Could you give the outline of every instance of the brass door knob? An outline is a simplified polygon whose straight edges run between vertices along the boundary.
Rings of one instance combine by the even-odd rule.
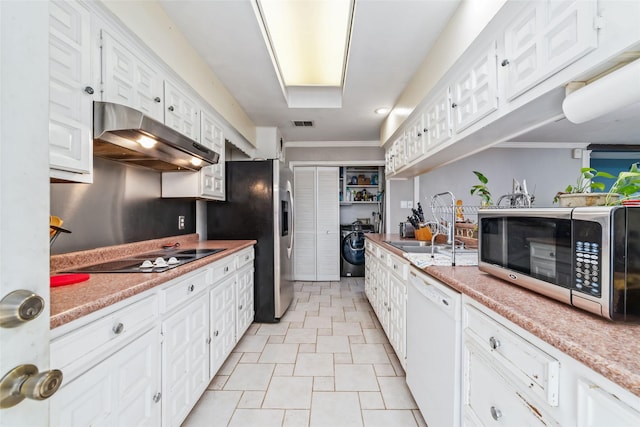
[[[56,369],[40,372],[35,365],[27,364],[23,364],[15,368],[6,374],[0,381],[0,409],[9,408],[16,405],[26,398],[37,400],[43,400],[48,398],[58,390],[62,382],[63,376],[62,372]]]

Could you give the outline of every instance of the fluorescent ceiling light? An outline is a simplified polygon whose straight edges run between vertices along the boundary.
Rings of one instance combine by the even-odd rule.
[[[334,93],[339,87],[340,99],[346,72],[355,0],[254,0],[254,7],[285,96],[290,103],[291,97],[286,88],[312,86],[318,88],[331,88]]]

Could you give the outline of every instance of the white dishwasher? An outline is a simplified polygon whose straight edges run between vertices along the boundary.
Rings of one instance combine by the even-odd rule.
[[[461,294],[431,277],[412,268],[410,274],[410,283],[408,287],[407,310],[407,358],[406,381],[423,416],[429,427],[460,427],[461,405]]]

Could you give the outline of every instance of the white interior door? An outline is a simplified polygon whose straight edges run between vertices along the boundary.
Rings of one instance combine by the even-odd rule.
[[[339,167],[318,167],[316,183],[316,252],[316,279],[325,281],[332,280],[340,280],[340,263],[339,190]]]
[[[7,302],[7,296],[17,290],[26,290],[40,296],[45,307],[34,320],[22,322],[16,327],[0,326],[0,379],[19,365],[34,364],[40,372],[49,368],[49,248],[48,240],[49,200],[48,106],[49,102],[49,45],[48,41],[49,21],[48,2],[0,1],[0,61],[2,68],[0,75],[0,297],[4,309],[16,306]],[[0,409],[0,426],[47,426],[49,422],[48,401],[26,399],[9,408]],[[3,323],[9,317],[2,315]]]
[[[294,239],[295,243],[294,250],[294,280],[316,280],[316,206],[315,167],[295,167],[294,172]]]

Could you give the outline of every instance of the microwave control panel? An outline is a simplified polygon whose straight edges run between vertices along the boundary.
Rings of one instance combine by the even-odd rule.
[[[573,226],[573,233],[574,275],[574,290],[597,297],[601,297],[601,288],[602,230],[599,223],[588,221],[583,221],[575,220]]]

